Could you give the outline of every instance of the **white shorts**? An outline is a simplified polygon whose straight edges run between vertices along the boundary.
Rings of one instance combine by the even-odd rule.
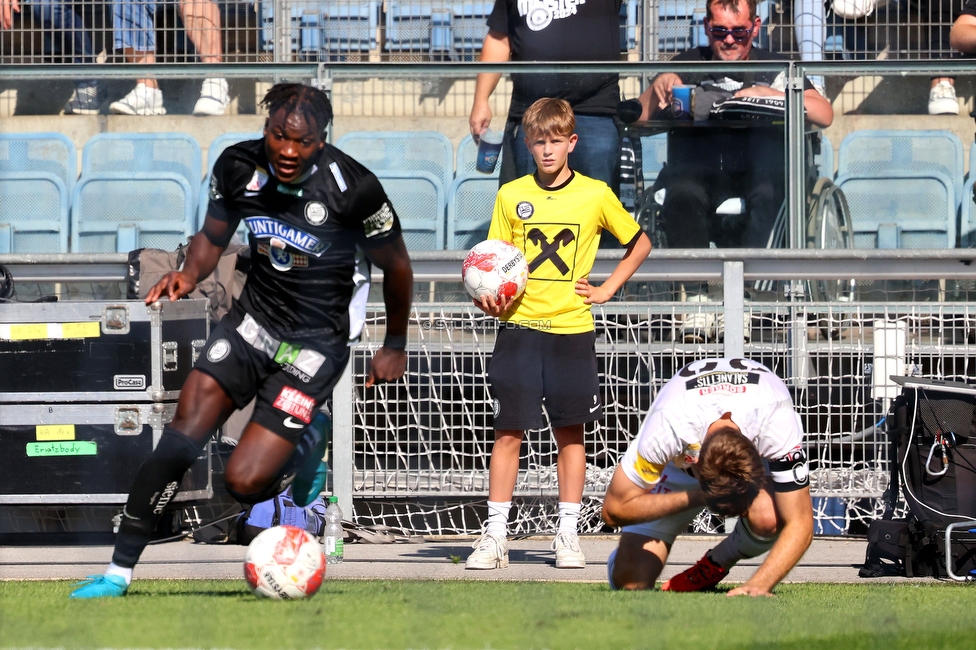
[[[673,544],[676,536],[685,532],[690,524],[703,508],[695,507],[657,520],[622,527],[622,532],[632,533],[660,540],[669,545]],[[661,480],[651,488],[650,493],[655,494],[674,492],[681,492],[699,488],[699,483],[692,475],[670,463],[663,468]]]

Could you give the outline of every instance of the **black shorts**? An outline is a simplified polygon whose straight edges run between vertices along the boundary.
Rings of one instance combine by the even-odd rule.
[[[305,428],[331,394],[349,358],[349,347],[343,342],[328,346],[316,345],[314,349],[305,342],[279,341],[236,305],[214,328],[201,355],[193,367],[213,377],[231,398],[237,408],[243,408],[256,396],[256,405],[251,420],[289,441],[298,443]]]
[[[488,374],[493,398],[494,426],[495,430],[522,430],[543,428],[546,424],[542,409],[544,405],[552,427],[560,427],[581,424],[602,418],[602,406],[595,349],[595,332],[572,334],[551,334],[527,328],[504,327],[498,331]]]

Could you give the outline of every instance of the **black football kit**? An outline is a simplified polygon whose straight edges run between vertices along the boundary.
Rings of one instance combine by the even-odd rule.
[[[241,408],[257,395],[253,421],[291,441],[297,441],[323,401],[329,397],[348,359],[349,307],[353,292],[357,248],[367,250],[392,242],[401,235],[399,221],[378,179],[358,162],[327,143],[311,170],[289,185],[278,181],[267,159],[263,139],[240,143],[225,150],[215,165],[211,183],[208,222],[202,234],[218,245],[225,245],[242,220],[249,230],[251,266],[243,292],[225,318],[215,327],[195,367],[213,377]]]

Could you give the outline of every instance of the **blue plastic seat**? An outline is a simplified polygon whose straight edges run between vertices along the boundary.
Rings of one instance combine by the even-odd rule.
[[[40,132],[38,133],[0,133],[0,172],[6,173],[37,172],[54,175],[61,180],[68,192],[72,190],[77,179],[77,152],[73,142],[61,133]]]
[[[435,54],[450,54],[453,50],[453,32],[452,25],[453,13],[451,3],[439,2],[402,2],[398,0],[388,0],[386,8],[386,30],[384,46],[387,51]],[[487,32],[486,26],[482,38]]]
[[[821,150],[819,154],[814,157],[814,163],[818,168],[818,172],[821,177],[833,178],[834,174],[834,156],[833,147],[826,135],[821,135]]]
[[[941,130],[917,131],[883,130],[864,130],[850,133],[841,142],[838,158],[838,176],[853,173],[859,176],[879,176],[894,170],[910,172],[923,172],[934,171],[944,174],[950,181],[957,201],[962,196],[963,178],[963,149],[961,141],[953,132]]]
[[[653,39],[652,51],[658,55],[673,55],[701,45],[706,45],[708,41],[704,28],[703,20],[706,14],[706,0],[665,0],[656,5],[652,10],[657,12],[657,25],[656,34],[650,34]]]
[[[439,178],[426,171],[373,170],[382,184],[400,220],[404,240],[408,250],[444,250],[445,193]]]
[[[454,152],[450,140],[440,132],[428,131],[416,132],[350,132],[340,137],[336,142],[336,146],[375,173],[382,170],[413,171],[422,171],[434,175],[438,180],[442,188],[448,187],[453,178],[453,162]]]
[[[182,175],[165,172],[105,172],[83,175],[74,189],[71,207],[71,250],[76,253],[113,252],[128,252],[136,248],[145,247],[173,250],[194,232],[196,204],[193,199],[196,189]]]
[[[474,141],[472,136],[468,134],[459,143],[455,156],[455,178],[459,178],[463,175],[468,175],[477,172],[479,176],[486,178],[494,178],[497,187],[497,179],[499,175],[501,166],[501,151],[494,171],[490,174],[485,174],[477,171],[476,169],[478,146]]]
[[[454,58],[461,60],[474,60],[480,52],[487,32],[486,21],[494,6],[494,2],[450,2],[452,13],[452,36],[454,52]]]
[[[83,147],[82,162],[82,176],[105,173],[126,172],[145,174],[174,174],[186,179],[192,189],[190,197],[195,207],[202,174],[201,151],[198,142],[191,136],[184,133],[100,133],[90,138]]]
[[[197,219],[197,229],[202,228],[206,215],[209,203],[209,184],[214,165],[222,152],[230,146],[239,142],[261,138],[264,134],[260,132],[247,133],[241,132],[225,133],[218,136],[212,141],[208,149],[208,168],[207,173],[202,182],[199,197],[199,205]],[[239,237],[246,242],[247,232],[246,226],[242,223],[237,232]]]
[[[621,51],[624,52],[637,48],[637,37],[639,21],[639,5],[638,0],[626,0],[621,4],[620,15],[621,45]]]
[[[642,164],[641,165],[645,188],[650,188],[654,183],[667,160],[667,133],[655,134],[654,136],[640,137],[641,145]]]
[[[0,244],[0,254],[19,253],[67,253],[69,230],[69,194],[63,180],[55,174],[37,171],[17,172],[0,171]]]
[[[843,190],[850,209],[855,248],[945,249],[956,247],[956,200],[952,181],[940,171],[924,171],[916,172],[892,170],[885,173],[848,173],[839,175],[835,184]]]
[[[377,0],[360,1],[344,0],[299,0],[290,4],[289,24],[280,27],[287,30],[291,53],[298,53],[305,60],[343,60],[348,53],[354,52],[367,53],[377,47],[377,30],[379,22],[380,4]],[[261,25],[260,35],[261,49],[272,52],[275,48],[274,15],[274,2],[263,2],[261,8]]]
[[[498,186],[497,177],[477,172],[471,172],[458,175],[448,190],[447,225],[447,248],[455,250],[466,250],[486,239],[493,212]]]
[[[964,187],[961,210],[959,236],[961,247],[976,247],[976,199],[974,199],[974,184],[976,184],[976,177],[972,172]]]

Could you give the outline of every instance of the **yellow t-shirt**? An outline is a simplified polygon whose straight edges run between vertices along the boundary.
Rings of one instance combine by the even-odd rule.
[[[529,268],[529,279],[524,294],[501,320],[555,334],[570,334],[592,331],[594,326],[590,308],[575,291],[576,282],[589,274],[595,259],[602,230],[607,229],[624,245],[631,243],[642,230],[606,184],[574,172],[569,181],[556,188],[541,188],[531,174],[506,184],[499,189],[487,238],[508,241],[524,252]]]

